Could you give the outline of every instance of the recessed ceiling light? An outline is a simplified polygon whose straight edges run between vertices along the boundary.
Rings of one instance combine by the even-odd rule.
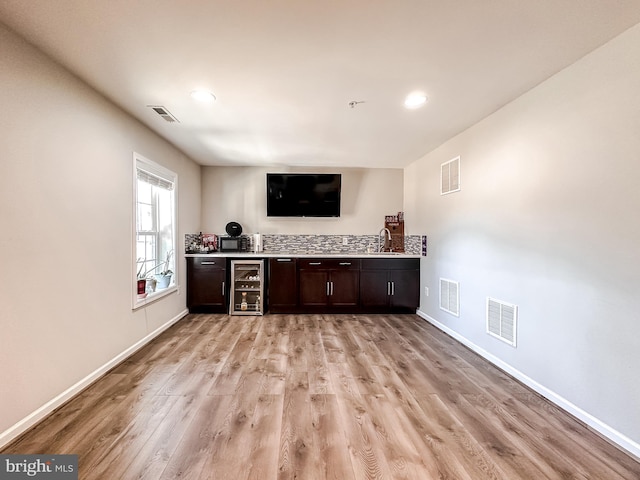
[[[405,107],[410,109],[414,109],[419,107],[423,105],[427,102],[427,96],[420,92],[416,92],[407,96],[404,103]]]
[[[215,95],[209,91],[205,90],[195,90],[191,92],[191,97],[198,101],[203,102],[214,102],[216,99]]]

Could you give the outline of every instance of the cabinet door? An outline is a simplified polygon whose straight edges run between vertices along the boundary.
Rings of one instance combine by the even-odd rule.
[[[297,263],[295,258],[271,258],[269,262],[269,310],[275,313],[283,313],[292,312],[297,309],[298,299],[297,270]]]
[[[299,288],[299,298],[301,306],[307,306],[311,307],[324,306],[328,305],[329,295],[329,272],[326,270],[317,270],[299,269],[299,276],[300,283]]]
[[[187,259],[187,305],[190,311],[216,312],[219,311],[226,311],[225,280],[226,280],[226,260],[219,258],[210,258],[192,257]]]
[[[389,295],[390,291],[389,278],[389,274],[387,270],[362,270],[360,274],[360,297],[362,308],[369,309],[386,308],[389,304]]]
[[[396,270],[390,272],[390,278],[392,285],[391,305],[394,309],[404,311],[406,310],[414,313],[419,305],[419,299],[420,279],[419,270]]]
[[[329,280],[330,284],[329,293],[329,303],[333,306],[341,307],[358,305],[359,291],[359,274],[358,270],[344,269],[331,270]]]
[[[364,311],[382,311],[415,312],[419,304],[420,277],[419,272],[419,259],[412,258],[408,259],[370,259],[362,260],[360,284],[361,306]]]

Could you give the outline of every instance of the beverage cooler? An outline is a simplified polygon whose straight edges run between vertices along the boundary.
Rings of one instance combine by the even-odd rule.
[[[229,311],[230,315],[263,315],[264,295],[263,289],[264,283],[264,260],[231,260],[231,291]]]

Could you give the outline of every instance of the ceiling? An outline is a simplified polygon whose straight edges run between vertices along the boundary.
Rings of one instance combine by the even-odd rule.
[[[133,0],[1,0],[0,20],[202,165],[222,165],[403,168],[615,36],[640,21],[640,0],[401,0]],[[421,90],[430,100],[422,108],[410,110],[402,106],[407,93]],[[189,93],[202,87],[215,93],[218,101],[208,104],[197,103]],[[163,105],[180,123],[167,123],[148,105]]]

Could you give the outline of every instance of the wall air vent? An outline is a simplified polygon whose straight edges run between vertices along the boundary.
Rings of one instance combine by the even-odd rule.
[[[452,193],[460,190],[460,156],[442,164],[441,165],[441,195]]]
[[[170,123],[179,123],[179,122],[176,117],[171,114],[165,107],[161,106],[152,105],[148,105],[148,107],[152,109],[166,121]]]
[[[449,279],[440,278],[440,309],[441,309],[451,314],[459,317],[459,283]]]
[[[487,311],[486,315],[487,333],[505,342],[516,348],[516,336],[517,318],[518,306],[488,297],[487,296]]]

